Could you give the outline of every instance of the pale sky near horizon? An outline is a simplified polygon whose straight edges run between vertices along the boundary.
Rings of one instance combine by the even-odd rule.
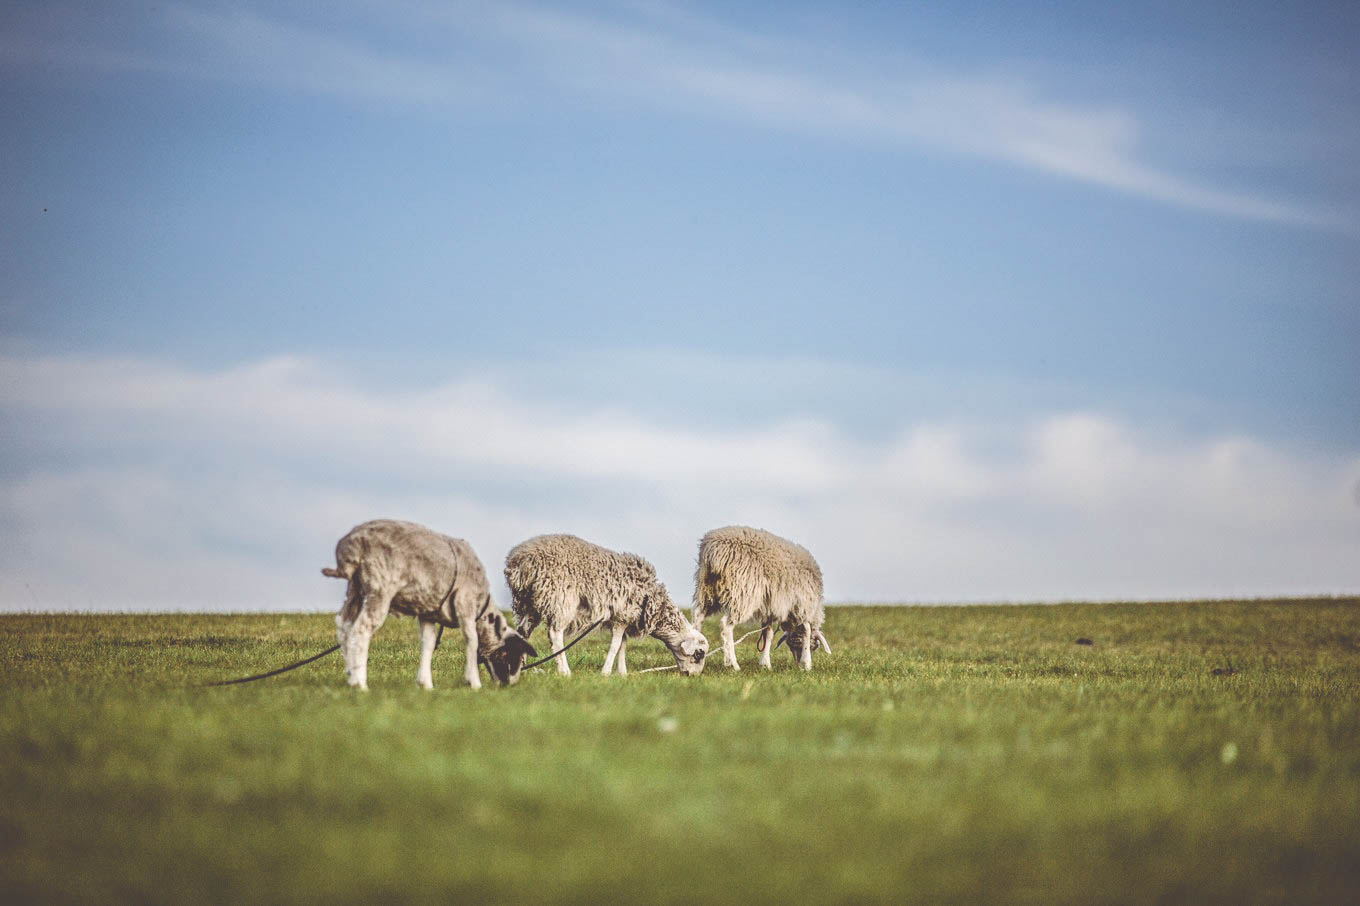
[[[679,603],[688,605],[696,539],[718,524],[753,523],[802,541],[820,558],[830,601],[1029,601],[1360,592],[1360,5],[1166,3],[1104,9],[1076,3],[823,3],[356,3],[8,3],[0,20],[0,609],[335,609],[341,589],[318,574],[346,529],[376,515],[413,519],[472,542],[504,605],[503,553],[531,534],[564,530],[651,557]]]

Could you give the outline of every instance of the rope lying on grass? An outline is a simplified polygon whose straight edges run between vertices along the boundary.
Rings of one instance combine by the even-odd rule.
[[[272,677],[287,672],[318,660],[338,650],[341,646],[337,644],[316,654],[281,668],[251,676],[199,684],[203,687],[214,687],[246,683]],[[560,649],[529,664],[523,665],[522,670],[536,668],[570,649],[605,621],[604,617],[587,627],[572,640]],[[633,672],[638,674],[676,669],[677,664],[649,668]],[[734,642],[734,647],[752,635],[763,630],[763,627],[748,632]]]
[[[338,650],[341,646],[337,644],[319,653],[284,667],[260,674],[234,679],[199,684],[205,687],[223,686],[250,682],[278,675],[292,670],[317,660]]]
[[[319,653],[284,667],[263,673],[250,676],[200,684],[204,687],[223,686],[251,682],[271,677],[293,670],[317,660],[338,650],[341,646],[337,644]],[[574,639],[560,650],[549,655],[522,668],[526,669],[537,666],[564,652],[573,646],[604,621],[603,618],[584,630]]]
[[[267,678],[291,671],[319,659],[340,649],[341,645],[337,644],[321,652],[289,665],[275,670],[255,675],[234,679],[200,684],[204,687],[213,687],[245,683]],[[451,584],[439,604],[440,609],[451,599],[457,580],[456,574],[454,580]],[[478,613],[476,620],[480,620],[490,603],[489,595]],[[436,635],[435,648],[439,647],[444,626],[440,624]],[[328,573],[341,577],[341,573]]]
[[[598,620],[587,627],[570,642],[557,651],[552,653],[533,662],[522,666],[521,670],[531,669],[539,666],[570,649],[592,631],[602,624],[607,618],[603,617]]]
[[[647,668],[642,670],[634,671],[635,674],[639,674],[653,672],[677,669],[677,664]],[[745,634],[733,643],[733,648],[755,633],[763,631],[764,627],[760,627]]]
[[[255,675],[234,679],[200,684],[204,687],[213,687],[245,683],[267,678],[291,671],[319,659],[340,649],[341,645],[337,644],[321,652],[289,665],[275,670]],[[455,576],[455,582],[450,584],[449,588],[440,602],[440,609],[451,598],[456,582]],[[489,595],[475,618],[479,621],[489,607],[490,599]],[[436,635],[435,648],[439,647],[444,626],[440,624]]]

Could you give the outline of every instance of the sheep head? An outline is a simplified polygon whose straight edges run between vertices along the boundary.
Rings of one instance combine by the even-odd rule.
[[[686,676],[694,676],[702,673],[709,648],[708,641],[701,631],[694,627],[679,608],[674,604],[663,584],[656,582],[643,595],[640,602],[641,619],[633,631],[645,631],[664,643],[675,658],[679,672]]]
[[[513,685],[518,681],[522,667],[526,660],[537,657],[537,652],[533,645],[517,631],[511,628],[499,610],[491,607],[478,622],[479,659],[484,663],[495,680],[503,685]]]
[[[687,620],[681,612],[672,605],[673,619],[668,619],[652,633],[665,644],[675,658],[678,670],[683,676],[694,676],[700,674],[704,668],[709,647],[706,637]]]
[[[815,627],[809,622],[797,622],[784,625],[784,632],[777,641],[775,647],[787,642],[791,653],[798,666],[805,670],[810,670],[812,666],[812,652],[820,647],[830,654],[831,650],[828,642],[820,627]]]
[[[503,685],[513,685],[518,681],[523,664],[530,658],[537,657],[537,652],[533,645],[512,629],[501,645],[481,655],[493,677]]]
[[[709,647],[707,640],[700,631],[686,623],[686,630],[672,641],[665,641],[675,658],[680,673],[687,676],[699,675],[703,670]]]

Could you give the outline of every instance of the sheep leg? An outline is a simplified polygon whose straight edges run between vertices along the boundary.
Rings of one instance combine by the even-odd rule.
[[[610,647],[608,652],[601,672],[605,675],[610,674],[614,666],[616,656],[619,654],[624,636],[624,626],[614,626]]]
[[[560,651],[564,643],[564,631],[560,629],[554,629],[550,627],[548,631],[549,637],[550,649],[559,652],[556,656],[556,661],[559,674],[564,675],[570,675],[571,671],[566,658],[566,653]]]
[[[733,634],[734,622],[729,614],[725,612],[720,616],[720,624],[721,642],[723,650],[724,666],[736,671],[741,670],[737,661]]]
[[[362,609],[349,631],[345,643],[346,660],[349,666],[349,683],[362,691],[367,691],[366,675],[369,646],[372,635],[379,629],[387,617],[394,594],[390,592],[370,590],[365,596]]]
[[[771,650],[774,637],[773,625],[766,625],[763,628],[759,637],[759,645],[760,651],[759,666],[766,669],[771,669]]]
[[[627,638],[624,637],[619,647],[616,671],[619,676],[627,676],[626,659],[626,652]]]
[[[336,615],[337,641],[341,648],[344,661],[347,683],[351,677],[351,668],[346,646],[348,637],[361,608],[362,596],[357,575],[350,577],[347,584],[346,597],[341,609]]]
[[[438,636],[438,624],[432,621],[418,621],[418,630],[420,649],[420,661],[416,681],[420,687],[428,690],[433,689],[432,674],[432,656],[435,649]]]
[[[475,620],[460,620],[465,639],[465,681],[473,689],[481,689],[478,655],[479,651],[479,642]]]

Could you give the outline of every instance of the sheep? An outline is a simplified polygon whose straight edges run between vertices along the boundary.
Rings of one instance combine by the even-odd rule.
[[[502,684],[513,685],[518,679],[524,659],[537,653],[492,604],[484,568],[468,542],[437,533],[414,523],[391,520],[373,520],[355,527],[336,544],[336,568],[323,567],[324,576],[348,579],[346,598],[336,617],[337,636],[344,658],[348,683],[365,692],[369,641],[391,611],[417,617],[421,657],[416,680],[422,688],[433,689],[431,659],[443,627],[461,628],[466,642],[465,682],[474,689],[480,688],[478,661],[484,661],[493,677]]]
[[[742,526],[730,526],[709,531],[700,540],[696,571],[692,615],[694,625],[701,628],[705,616],[720,614],[724,666],[739,671],[732,631],[737,624],[753,621],[763,624],[758,644],[760,666],[769,670],[773,627],[777,623],[784,631],[774,647],[787,640],[796,663],[805,670],[811,670],[813,649],[824,647],[829,655],[831,649],[823,632],[824,612],[822,600],[823,583],[820,568],[811,553],[800,545],[763,530]]]
[[[691,626],[658,579],[653,565],[637,554],[615,552],[572,535],[556,534],[531,537],[508,552],[504,571],[520,633],[527,639],[540,622],[545,623],[553,650],[562,648],[564,635],[603,618],[613,634],[602,672],[608,675],[616,664],[618,675],[626,675],[626,637],[647,633],[657,638],[673,653],[680,673],[689,676],[702,673],[709,646],[703,634]],[[556,657],[559,674],[571,675],[564,652]]]

